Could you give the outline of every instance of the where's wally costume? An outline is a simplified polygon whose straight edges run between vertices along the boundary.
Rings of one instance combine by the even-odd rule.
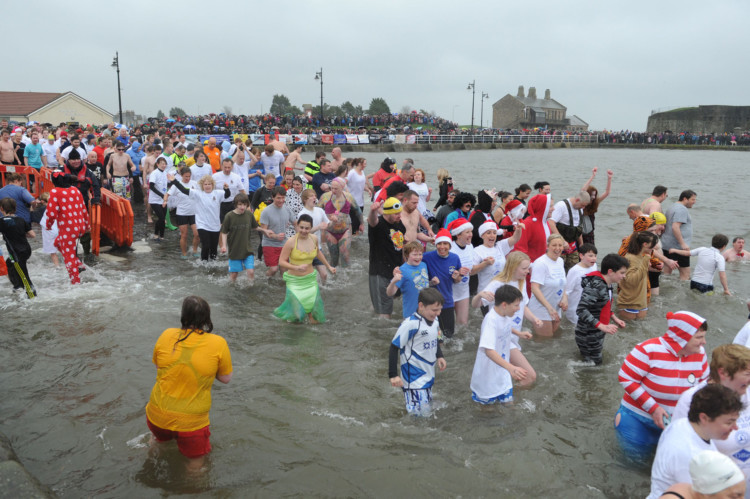
[[[82,264],[76,254],[76,250],[79,238],[90,230],[89,218],[83,197],[78,189],[72,186],[75,177],[56,172],[53,176],[53,183],[56,187],[51,190],[46,212],[46,229],[50,230],[56,221],[58,226],[58,235],[54,242],[55,246],[62,255],[72,284],[80,284],[79,268]]]

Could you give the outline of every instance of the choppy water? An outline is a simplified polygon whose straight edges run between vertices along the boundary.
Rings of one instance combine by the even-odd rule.
[[[748,317],[745,301],[750,295],[750,265],[734,264],[727,268],[732,297],[695,295],[674,277],[662,278],[662,295],[652,303],[649,318],[607,339],[603,366],[594,368],[579,363],[571,329],[566,324],[559,338],[523,343],[524,352],[538,373],[538,382],[531,390],[517,390],[515,406],[483,410],[470,401],[469,382],[479,337],[480,313],[473,313],[469,325],[444,349],[449,368],[437,377],[435,392],[437,409],[432,419],[407,418],[400,392],[387,381],[387,347],[400,321],[377,321],[372,316],[367,288],[367,246],[364,237],[354,242],[353,265],[328,282],[323,293],[330,322],[317,326],[282,324],[270,313],[284,298],[282,280],[266,281],[262,264],[254,287],[228,284],[223,261],[207,267],[180,260],[175,232],[151,252],[126,255],[123,261],[98,260],[83,276],[83,285],[71,288],[63,271],[55,271],[44,254],[35,254],[28,266],[41,295],[33,302],[11,295],[7,280],[0,282],[0,383],[0,431],[8,435],[25,466],[62,497],[155,497],[193,491],[211,497],[342,496],[640,497],[648,493],[649,469],[624,462],[613,435],[612,420],[622,394],[616,375],[622,360],[635,343],[664,332],[666,311],[689,308],[709,319],[708,348],[730,341]],[[616,249],[631,227],[624,208],[647,197],[655,183],[668,185],[671,203],[685,187],[698,191],[698,201],[691,213],[695,226],[694,246],[708,245],[714,232],[748,236],[746,188],[747,153],[562,149],[397,154],[396,158],[413,157],[434,188],[437,168],[449,168],[459,188],[473,190],[490,186],[509,190],[523,182],[550,181],[555,200],[573,194],[597,164],[601,171],[594,184],[603,193],[607,167],[615,171],[612,195],[601,205],[596,231],[600,257]],[[160,456],[149,456],[144,409],[157,372],[150,359],[154,342],[163,329],[178,325],[181,299],[197,293],[211,302],[215,331],[227,337],[233,357],[234,377],[229,385],[214,384],[211,470],[203,482],[186,481],[177,449],[168,447]],[[143,239],[149,230],[139,209],[136,235]],[[367,153],[371,172],[384,156]]]

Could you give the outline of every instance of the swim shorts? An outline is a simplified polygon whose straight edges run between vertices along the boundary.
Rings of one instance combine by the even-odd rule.
[[[691,280],[690,283],[690,289],[692,290],[694,289],[699,291],[702,293],[706,293],[714,291],[714,286],[711,284],[705,284],[701,283]]]
[[[200,457],[211,452],[211,447],[209,439],[210,435],[209,425],[198,430],[187,432],[168,430],[163,429],[155,425],[147,418],[147,425],[158,442],[165,442],[176,438],[179,451],[186,457],[191,459]]]
[[[690,268],[690,256],[679,255],[670,251],[672,250],[667,250],[666,253],[669,257],[677,262],[680,268]]]
[[[263,246],[263,259],[267,267],[274,267],[278,266],[279,262],[279,258],[281,253],[282,247],[268,246]]]
[[[228,265],[230,273],[242,272],[240,271],[254,269],[254,255],[250,255],[243,260],[228,260]]]
[[[431,410],[432,405],[431,386],[430,388],[418,389],[408,389],[404,388],[403,391],[407,413],[415,415],[427,415]]]
[[[486,405],[490,405],[496,403],[509,403],[513,401],[513,387],[507,392],[498,396],[487,399],[483,399],[477,396],[475,392],[472,391],[472,400],[481,404]]]
[[[195,215],[177,215],[176,217],[176,221],[178,226],[189,225],[195,225]]]

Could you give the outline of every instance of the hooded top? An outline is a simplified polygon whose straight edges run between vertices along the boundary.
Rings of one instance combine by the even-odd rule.
[[[597,329],[600,324],[608,325],[611,317],[612,289],[606,282],[603,275],[598,270],[585,275],[581,281],[581,287],[584,289],[576,311],[578,318],[576,329],[580,329],[581,331]]]
[[[706,320],[693,312],[680,311],[667,313],[668,330],[663,336],[650,339],[636,345],[626,358],[619,371],[618,380],[625,390],[621,405],[649,419],[659,405],[671,416],[681,394],[685,391],[707,380],[709,373],[708,359],[703,348],[697,353],[682,356],[678,354]]]
[[[477,204],[474,210],[469,217],[469,220],[473,227],[473,233],[471,242],[472,246],[477,246],[482,245],[483,241],[478,231],[481,225],[488,220],[492,220],[491,214],[492,204],[492,197],[483,190],[479,190],[477,197]]]
[[[523,220],[526,228],[523,232],[519,241],[515,246],[515,250],[523,252],[529,256],[532,261],[536,260],[546,252],[546,243],[550,233],[549,227],[546,221],[551,205],[551,195],[538,194],[530,199],[528,203],[528,210],[529,216]]]
[[[140,172],[140,167],[141,159],[146,155],[142,150],[140,142],[134,141],[131,147],[127,151],[127,153],[131,158],[136,168],[134,173],[139,174]]]

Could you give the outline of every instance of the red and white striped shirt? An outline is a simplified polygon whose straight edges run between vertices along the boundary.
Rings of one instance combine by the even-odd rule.
[[[709,373],[708,359],[703,348],[697,353],[682,357],[678,356],[665,337],[653,338],[636,345],[626,358],[619,372],[618,379],[625,391],[621,404],[637,413],[650,418],[652,414],[660,405],[670,416],[682,392],[706,380]]]

